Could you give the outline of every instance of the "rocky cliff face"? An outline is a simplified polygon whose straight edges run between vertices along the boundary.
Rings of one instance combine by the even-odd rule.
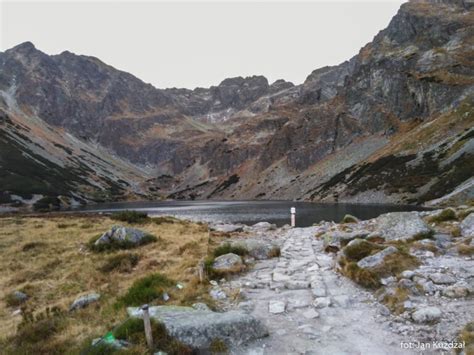
[[[423,202],[441,197],[472,178],[473,144],[472,138],[474,87],[474,14],[471,4],[461,1],[413,1],[403,5],[386,29],[382,31],[353,58],[339,65],[314,70],[303,84],[296,86],[281,79],[271,84],[262,76],[230,78],[211,88],[158,90],[127,73],[116,70],[97,59],[65,52],[55,56],[49,56],[36,49],[31,43],[25,43],[0,54],[0,105],[7,116],[39,120],[52,129],[68,132],[84,144],[106,150],[146,170],[149,191],[178,198],[295,198],[328,201],[395,202]]]

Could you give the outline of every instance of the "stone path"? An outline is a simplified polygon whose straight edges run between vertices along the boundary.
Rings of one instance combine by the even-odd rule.
[[[230,287],[240,287],[244,298],[236,307],[245,310],[264,322],[270,332],[270,336],[248,345],[244,348],[232,350],[236,354],[396,354],[407,354],[411,352],[400,349],[400,341],[407,340],[389,331],[388,320],[380,313],[384,310],[373,298],[373,296],[339,275],[333,269],[334,260],[332,256],[322,252],[322,241],[313,238],[318,227],[289,229],[282,237],[281,258],[259,261],[250,272],[231,282]]]

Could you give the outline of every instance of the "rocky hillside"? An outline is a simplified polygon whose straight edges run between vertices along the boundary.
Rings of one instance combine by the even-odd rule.
[[[353,58],[339,65],[314,70],[300,86],[281,80],[271,83],[263,76],[230,78],[211,88],[159,90],[127,73],[119,71],[92,57],[80,56],[67,52],[51,56],[44,54],[28,42],[0,54],[0,109],[9,120],[35,121],[41,132],[16,137],[15,141],[23,146],[38,135],[49,144],[54,131],[68,142],[58,143],[69,149],[75,144],[86,145],[91,152],[100,151],[106,164],[113,166],[117,173],[102,176],[98,190],[111,189],[111,182],[123,181],[124,196],[143,192],[176,198],[261,199],[302,199],[320,201],[343,201],[425,203],[434,200],[441,204],[473,198],[474,144],[474,14],[472,3],[453,1],[412,1],[403,5],[387,27],[383,30]],[[73,153],[64,166],[76,166],[78,160],[87,167],[94,165]],[[91,185],[78,180],[63,192],[71,195],[77,186]],[[46,155],[51,162],[66,149],[57,148]],[[11,136],[12,127],[2,123],[0,128]],[[87,180],[86,172],[76,171],[75,177]],[[6,190],[16,193],[23,193],[14,184]],[[22,172],[24,177],[36,179],[30,172]],[[2,139],[8,147],[16,145],[10,140]],[[5,159],[2,148],[1,161]]]

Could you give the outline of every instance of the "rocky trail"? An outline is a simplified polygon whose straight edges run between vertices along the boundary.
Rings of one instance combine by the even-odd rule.
[[[238,354],[271,354],[408,354],[400,349],[401,337],[388,331],[388,321],[380,313],[380,307],[374,307],[375,301],[372,295],[335,272],[333,266],[335,262],[333,257],[323,252],[323,241],[313,238],[319,227],[290,229],[280,237],[282,243],[280,259],[260,260],[251,272],[230,283],[232,288],[240,286],[245,300],[237,305],[238,308],[246,310],[266,325],[269,330],[270,336],[250,344],[245,348],[234,351]]]

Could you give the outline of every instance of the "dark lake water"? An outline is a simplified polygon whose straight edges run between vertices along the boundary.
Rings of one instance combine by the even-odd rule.
[[[347,213],[362,219],[368,219],[376,217],[383,213],[399,211],[423,210],[423,208],[414,206],[371,204],[325,204],[305,202],[281,201],[158,201],[154,202],[144,201],[140,202],[112,203],[91,205],[80,209],[81,211],[106,212],[111,212],[125,210],[133,210],[147,212],[150,216],[169,215],[199,221],[253,224],[262,221],[267,221],[281,226],[290,223],[290,207],[296,207],[296,226],[305,227],[324,220],[339,222]]]

